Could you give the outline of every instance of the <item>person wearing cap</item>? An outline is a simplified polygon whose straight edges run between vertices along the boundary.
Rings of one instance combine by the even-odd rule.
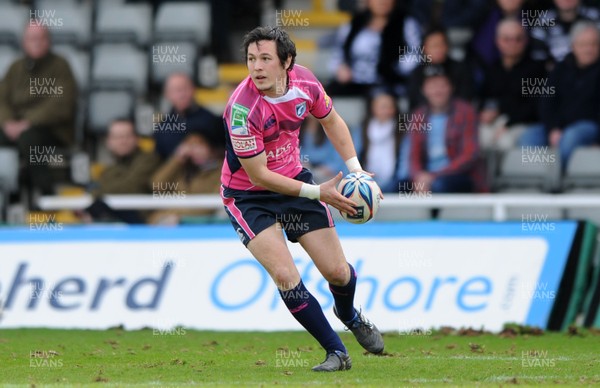
[[[164,161],[171,157],[184,138],[191,132],[202,133],[205,138],[209,138],[220,148],[224,148],[225,140],[222,121],[208,110],[198,105],[194,99],[194,85],[192,79],[185,73],[172,73],[166,80],[163,93],[164,97],[172,107],[167,114],[156,114],[153,120],[153,135],[155,142],[155,151]]]
[[[426,69],[422,90],[427,102],[412,113],[405,128],[409,130],[411,145],[410,159],[413,188],[416,192],[435,193],[463,193],[483,190],[483,180],[480,174],[478,163],[479,154],[476,111],[472,105],[458,98],[453,98],[453,86],[442,66],[430,66]]]

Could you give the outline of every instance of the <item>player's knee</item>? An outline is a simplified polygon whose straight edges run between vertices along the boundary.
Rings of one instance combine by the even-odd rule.
[[[300,278],[296,271],[290,269],[284,268],[279,268],[273,272],[272,277],[278,289],[283,290],[288,290],[293,288],[300,282]]]
[[[328,282],[335,285],[342,286],[348,283],[349,279],[349,269],[348,264],[344,262],[344,263],[332,267],[324,276]]]

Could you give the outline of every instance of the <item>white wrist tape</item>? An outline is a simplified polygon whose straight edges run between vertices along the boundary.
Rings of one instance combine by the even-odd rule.
[[[362,170],[362,167],[357,157],[355,156],[345,161],[345,163],[350,173],[351,172],[359,170]]]
[[[304,183],[303,183],[300,190],[299,196],[301,197],[305,197],[311,199],[315,199],[319,200],[320,198],[320,187],[319,185],[315,185]]]

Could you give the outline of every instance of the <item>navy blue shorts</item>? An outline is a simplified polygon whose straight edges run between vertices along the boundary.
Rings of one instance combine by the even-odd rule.
[[[334,222],[328,207],[324,202],[307,198],[284,195],[270,191],[247,191],[231,189],[223,186],[221,192],[225,209],[236,232],[245,246],[257,235],[262,231],[276,223],[280,224],[290,242],[297,242],[299,237],[311,231],[334,226]],[[303,169],[294,179],[307,183],[314,184],[312,173],[307,169]]]

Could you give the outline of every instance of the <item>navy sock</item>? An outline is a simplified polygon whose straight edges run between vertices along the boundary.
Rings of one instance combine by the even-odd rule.
[[[279,290],[280,295],[286,306],[295,318],[320,344],[328,353],[338,350],[347,353],[346,349],[337,333],[332,328],[324,315],[320,305],[314,297],[305,287],[301,280],[298,285],[292,289],[284,291]]]
[[[355,318],[354,300],[357,278],[354,268],[348,263],[350,274],[350,281],[344,286],[337,286],[330,283],[329,286],[335,301],[335,305],[338,315],[342,321],[347,322]]]

